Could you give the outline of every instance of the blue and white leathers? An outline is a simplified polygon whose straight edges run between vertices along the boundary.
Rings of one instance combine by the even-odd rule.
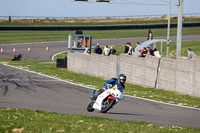
[[[124,92],[124,86],[123,86],[117,83],[119,82],[116,80],[109,80],[105,82],[104,83],[105,89],[109,89],[108,88],[109,85],[113,85],[109,87],[110,88],[115,87],[113,86],[117,85],[117,89],[122,93]]]

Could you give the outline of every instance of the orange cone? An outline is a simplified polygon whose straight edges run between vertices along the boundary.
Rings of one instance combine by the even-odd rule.
[[[1,48],[1,54],[3,54],[3,48]]]
[[[49,47],[46,47],[46,51],[47,53],[49,49],[47,48]]]
[[[28,48],[28,52],[30,52],[30,50],[32,49]]]
[[[16,49],[14,47],[13,52],[14,53],[16,53]]]

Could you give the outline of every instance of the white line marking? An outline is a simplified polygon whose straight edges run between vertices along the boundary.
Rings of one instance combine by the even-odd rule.
[[[63,51],[58,53],[57,53],[53,55],[51,59],[53,60],[51,61],[54,61],[54,57],[58,55],[59,54],[61,54],[68,51]]]
[[[31,82],[29,81],[34,82],[46,82],[51,81],[49,82],[55,81],[53,82],[58,82],[58,80],[54,79],[50,80],[26,80],[22,79],[24,80],[16,79],[8,79],[8,81],[14,81],[27,82]],[[7,81],[7,80],[6,79],[6,81]],[[61,81],[59,81],[59,82],[60,82]]]
[[[55,77],[53,77],[43,74],[28,70],[27,70],[13,66],[7,64],[3,64],[3,65],[14,68],[28,72],[36,74],[50,78],[60,81],[67,83],[68,83],[79,86],[93,90],[95,89],[93,88],[91,88],[91,86],[82,85],[82,84],[75,83],[65,80],[60,79]],[[184,106],[173,104],[163,102],[159,101],[157,101],[149,99],[139,97],[127,95],[124,95],[127,97],[139,99],[152,102],[157,103],[168,105],[178,107],[190,109],[196,110],[200,111],[200,110],[199,108]],[[97,90],[96,88],[95,90]]]

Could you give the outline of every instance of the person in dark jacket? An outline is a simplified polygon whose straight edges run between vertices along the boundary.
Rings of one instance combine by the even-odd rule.
[[[149,47],[147,47],[147,55],[155,56],[154,55],[154,50],[153,50]]]
[[[110,54],[115,55],[116,53],[116,49],[112,48],[114,47],[112,45],[110,48]]]
[[[95,48],[94,49],[93,53],[100,54],[102,54],[102,50],[99,43],[97,43]]]
[[[129,45],[130,45],[132,44],[128,42],[125,46],[124,53],[125,54],[127,54],[129,50]]]

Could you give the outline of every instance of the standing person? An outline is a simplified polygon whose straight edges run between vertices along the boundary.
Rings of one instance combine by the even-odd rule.
[[[189,47],[187,50],[188,55],[188,59],[194,59],[196,55]]]
[[[113,47],[112,45],[110,48],[110,54],[115,55],[116,53],[116,51]]]
[[[129,43],[128,46],[129,50],[128,48],[128,53],[126,54],[131,55],[133,54],[133,46],[132,48],[131,43]]]
[[[141,43],[137,42],[136,43],[135,51],[137,51],[138,47],[141,45],[139,44]]]
[[[102,54],[102,48],[101,50],[100,45],[101,44],[97,43],[95,48],[94,49],[93,53],[100,54]]]
[[[110,50],[108,47],[108,45],[105,45],[104,48],[103,53],[105,56],[109,56]]]
[[[149,28],[147,40],[153,40],[153,34],[151,30]],[[154,43],[149,46],[151,47],[149,48],[154,49],[155,45]]]
[[[153,40],[153,34],[151,30],[149,28],[147,40]]]
[[[124,54],[127,54],[129,49],[129,44],[131,44],[129,41],[125,46]]]

